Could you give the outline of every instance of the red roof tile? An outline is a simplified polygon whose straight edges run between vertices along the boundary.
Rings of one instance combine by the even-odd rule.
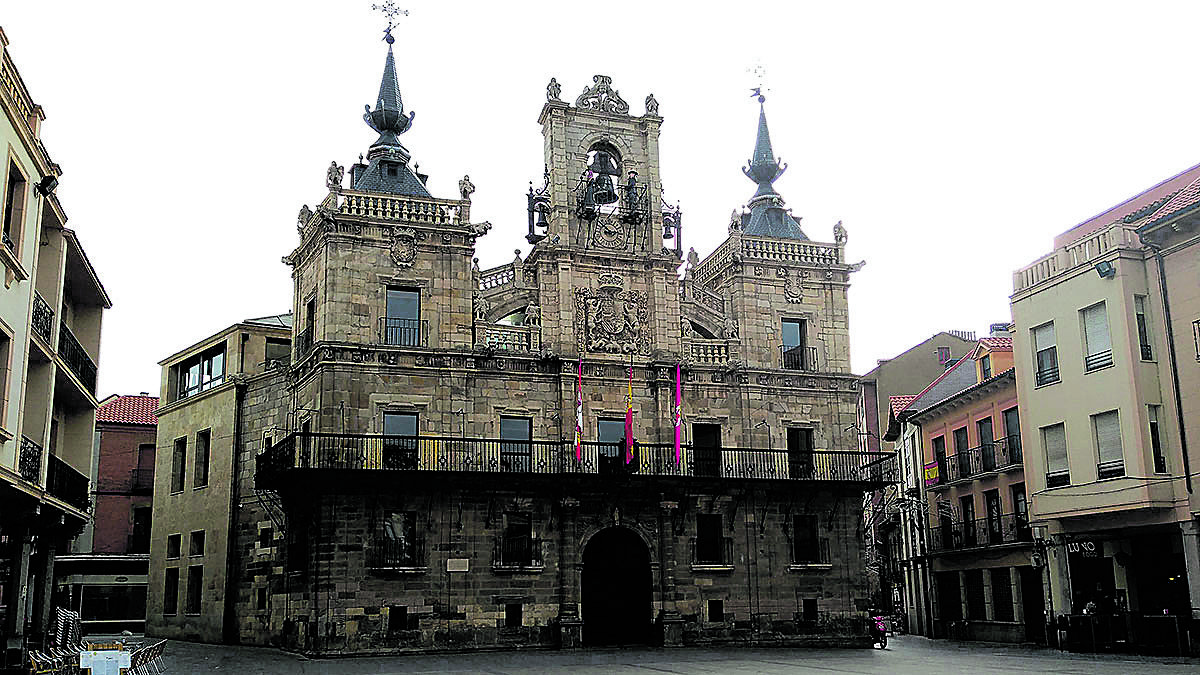
[[[1200,200],[1200,178],[1182,189],[1152,215],[1154,222],[1165,220],[1174,215],[1195,206]]]
[[[159,397],[136,395],[113,395],[102,402],[96,412],[96,422],[103,423],[135,424],[146,425],[157,425],[156,411],[159,406]]]
[[[1194,185],[1200,175],[1200,164],[1169,178],[1133,197],[1096,215],[1055,237],[1054,244],[1055,249],[1065,246],[1109,225],[1127,214],[1133,213],[1144,207],[1185,188],[1185,186]]]
[[[917,397],[914,395],[904,395],[900,396],[890,396],[889,399],[891,409],[894,414],[898,413],[906,407],[909,403]]]
[[[988,337],[980,340],[980,344],[985,347],[990,351],[996,351],[1000,352],[1007,351],[1012,351],[1013,345],[1012,337]]]

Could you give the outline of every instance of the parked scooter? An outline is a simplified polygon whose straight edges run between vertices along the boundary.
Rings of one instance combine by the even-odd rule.
[[[870,627],[870,634],[873,641],[873,645],[877,645],[881,650],[887,647],[887,628],[884,617],[880,616],[875,616],[870,618],[871,622]]]

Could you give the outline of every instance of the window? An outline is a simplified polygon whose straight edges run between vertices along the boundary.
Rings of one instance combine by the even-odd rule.
[[[792,516],[792,562],[796,564],[813,564],[828,563],[828,542],[819,538],[818,533],[818,519],[816,515],[801,514]]]
[[[268,366],[274,363],[286,365],[290,363],[291,345],[291,341],[287,339],[277,338],[266,338],[265,349],[265,359]]]
[[[269,548],[274,546],[274,532],[272,527],[264,527],[259,530],[258,541],[258,548]]]
[[[1028,505],[1024,483],[1019,483],[1011,486],[1010,488],[1013,506],[1013,512],[1018,522],[1018,527],[1028,523]]]
[[[507,629],[516,629],[522,627],[522,621],[523,605],[520,603],[505,603],[505,610],[504,627]]]
[[[190,540],[189,555],[194,557],[203,556],[205,551],[205,531],[201,530],[199,531],[193,531],[190,536]]]
[[[980,463],[983,471],[990,471],[995,470],[997,465],[996,456],[996,449],[994,443],[993,421],[991,417],[987,417],[976,421],[978,445],[980,448]]]
[[[527,512],[510,512],[505,514],[505,522],[504,533],[501,546],[501,564],[527,566],[533,564],[533,552],[532,521],[531,514]]]
[[[131,511],[132,529],[129,547],[129,553],[149,553],[151,529],[151,506],[134,506]]]
[[[417,346],[421,345],[420,296],[419,290],[404,288],[387,288],[386,293],[386,316],[384,320],[383,341],[386,345]]]
[[[256,590],[256,610],[263,611],[267,609],[268,592],[266,588],[261,587]]]
[[[1157,405],[1148,405],[1149,428],[1154,468],[1154,473],[1167,473],[1167,468],[1163,452],[1159,419],[1161,407]]]
[[[1193,328],[1194,341],[1196,352],[1196,357],[1197,361],[1200,361],[1200,319],[1196,319],[1192,324]]]
[[[4,246],[10,250],[14,256],[19,255],[19,248],[22,232],[22,223],[25,209],[25,205],[27,181],[16,164],[10,161],[5,195],[2,238]]]
[[[600,418],[597,423],[598,439],[600,445],[598,449],[600,473],[607,474],[622,472],[624,468],[623,450],[625,438],[624,427],[624,419],[606,418]]]
[[[722,516],[718,514],[697,514],[697,533],[694,558],[697,564],[724,564],[723,548],[724,542],[722,535]]]
[[[963,528],[963,545],[969,547],[978,545],[975,526],[975,519],[974,494],[960,497],[960,510]]]
[[[203,566],[198,565],[187,567],[187,583],[184,614],[200,614],[201,610],[201,595],[203,579]]]
[[[527,472],[531,470],[532,456],[531,436],[532,432],[532,417],[518,417],[500,416],[500,465],[502,471]]]
[[[1002,412],[1004,422],[1005,436],[1008,452],[1008,462],[1016,464],[1020,464],[1022,460],[1019,414],[1018,408],[1014,407]]]
[[[808,357],[806,347],[806,321],[799,319],[782,319],[781,331],[783,362],[783,368],[793,370],[811,370],[814,364],[807,363]]]
[[[8,386],[11,367],[11,338],[6,332],[0,332],[0,400],[4,405],[0,407],[0,414],[3,414],[7,408],[7,400]]]
[[[802,616],[802,620],[808,622],[815,622],[818,618],[818,598],[804,598],[802,606],[803,610]]]
[[[179,577],[179,569],[172,567],[165,570],[164,586],[163,615],[177,615],[178,607]]]
[[[967,604],[967,620],[986,620],[986,600],[982,569],[969,569],[963,573]]]
[[[1153,360],[1153,351],[1151,346],[1149,330],[1149,325],[1147,317],[1147,300],[1145,296],[1135,295],[1134,299],[1136,323],[1140,350],[1140,358],[1143,360]]]
[[[725,621],[725,617],[723,609],[723,600],[719,599],[711,599],[707,601],[708,617],[708,621],[712,623],[722,623]]]
[[[1123,460],[1123,453],[1118,412],[1114,410],[1091,416],[1098,459],[1098,475],[1100,479],[1119,477],[1125,475]]]
[[[1033,329],[1032,334],[1032,340],[1035,352],[1035,386],[1041,386],[1054,383],[1059,381],[1059,369],[1057,357],[1055,332],[1053,321]]]
[[[990,355],[985,355],[980,359],[981,379],[985,380],[992,377],[992,369]]]
[[[1084,332],[1086,354],[1085,359],[1085,371],[1092,371],[1109,366],[1113,364],[1111,339],[1108,326],[1105,303],[1101,302],[1085,309],[1081,313]]]
[[[178,384],[178,399],[186,398],[220,385],[224,382],[225,372],[225,344],[223,343],[185,361],[176,367]]]
[[[1014,612],[1011,568],[1005,567],[989,569],[993,601],[993,621],[1014,621]]]
[[[175,440],[172,461],[171,488],[172,493],[182,492],[184,488],[186,455],[186,448],[187,442],[186,437]]]
[[[985,543],[992,545],[1003,543],[1002,539],[1001,510],[1001,502],[998,489],[986,490],[983,494],[985,502],[985,513],[987,529],[986,531],[987,539]]]
[[[384,514],[382,521],[382,537],[377,542],[377,568],[419,567],[416,526],[416,513],[411,511],[392,511]]]
[[[787,431],[787,451],[789,474],[790,478],[812,478],[814,470],[814,432],[812,428],[790,427]]]
[[[194,473],[194,488],[204,487],[208,485],[209,473],[210,444],[211,438],[211,430],[204,430],[197,433],[196,442],[196,451]]]
[[[958,478],[970,476],[972,472],[971,456],[969,452],[969,445],[967,429],[966,427],[953,430],[953,436],[954,448],[956,459],[956,467],[958,471]]]
[[[419,462],[418,442],[419,428],[419,416],[415,413],[383,413],[383,430],[385,436],[383,446],[383,468],[394,469],[417,470]]]
[[[295,346],[298,359],[308,353],[312,348],[315,337],[315,323],[316,319],[315,304],[315,298],[307,301],[305,305],[304,316],[304,329],[296,335],[296,339]]]
[[[181,534],[170,534],[167,538],[167,546],[166,559],[178,559],[181,554]]]
[[[946,442],[944,436],[938,436],[932,440],[934,457],[938,467],[938,482],[940,483],[947,480]]]
[[[134,477],[134,490],[153,490],[154,465],[156,454],[156,449],[155,444],[139,444],[138,453],[137,468]]]
[[[388,608],[388,630],[389,634],[395,634],[401,631],[408,630],[409,617],[408,616],[408,607],[403,605],[393,605]]]
[[[1059,487],[1070,484],[1069,467],[1064,425],[1061,423],[1041,428],[1042,442],[1047,464],[1047,488]]]
[[[940,366],[948,367],[953,361],[951,348],[948,346],[940,346],[936,348],[936,355]]]

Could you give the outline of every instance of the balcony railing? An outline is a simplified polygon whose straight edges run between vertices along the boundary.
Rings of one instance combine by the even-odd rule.
[[[1040,386],[1054,383],[1059,381],[1059,369],[1056,367],[1048,367],[1036,371],[1035,381],[1037,386]]]
[[[424,320],[380,317],[380,342],[385,345],[412,347],[428,347],[428,322]]]
[[[573,441],[559,441],[397,436],[296,432],[286,437],[257,457],[256,476],[260,483],[268,483],[285,473],[300,470],[513,473],[524,474],[635,475],[713,478],[852,482],[882,484],[896,481],[895,456],[891,453],[816,450],[808,452],[738,448],[697,448],[682,446],[678,463],[672,444],[635,444],[632,462],[626,462],[622,444],[589,442],[582,444],[578,458]]]
[[[95,393],[97,372],[97,367],[90,357],[64,322],[61,322],[60,329],[58,351],[68,367],[79,379],[90,393]]]
[[[525,537],[499,537],[495,540],[493,552],[493,569],[513,569],[544,566],[541,540],[537,538]]]
[[[1103,368],[1113,364],[1112,350],[1105,350],[1100,352],[1089,354],[1085,357],[1085,371],[1091,371]]]
[[[483,331],[484,341],[489,347],[498,350],[509,351],[536,352],[541,348],[540,339],[540,334],[535,327],[500,325],[476,326],[476,331]]]
[[[735,561],[734,556],[733,537],[723,537],[719,539],[706,540],[695,536],[691,541],[691,565],[732,566]]]
[[[1020,514],[1005,514],[990,518],[985,518],[966,521],[954,521],[944,522],[930,528],[930,547],[932,552],[940,552],[1019,543],[1032,542],[1032,533],[1027,516]]]
[[[35,291],[33,308],[31,320],[32,326],[35,333],[44,339],[46,343],[51,344],[54,316],[54,311],[38,292]]]
[[[19,472],[23,479],[36,484],[40,484],[41,472],[41,460],[44,449],[39,444],[26,437],[22,436],[20,445]]]
[[[314,328],[310,327],[298,333],[295,340],[296,354],[296,360],[299,361],[310,352],[313,346],[314,332]]]
[[[152,492],[154,479],[154,466],[148,467],[139,467],[132,470],[131,475],[131,492],[138,493],[144,494]]]
[[[377,570],[396,569],[417,569],[427,567],[425,540],[419,537],[414,537],[408,541],[378,535],[374,538],[369,559],[370,567]]]
[[[945,458],[944,462],[939,462],[939,483],[947,483],[969,478],[973,476],[1000,470],[1010,467],[1019,467],[1022,463],[1020,437],[1005,437],[996,441],[978,446]]]
[[[15,244],[7,231],[2,231],[4,232],[0,232],[0,242],[3,246],[7,248],[15,254]]]
[[[791,553],[791,565],[814,565],[831,563],[830,542],[829,538],[821,538],[815,541],[793,541]]]
[[[47,491],[52,495],[82,510],[90,510],[89,486],[90,482],[88,477],[78,471],[57,457],[51,455],[49,459],[47,477]]]
[[[817,348],[814,346],[787,346],[785,345],[781,347],[781,362],[782,368],[787,370],[810,371],[817,371]]]

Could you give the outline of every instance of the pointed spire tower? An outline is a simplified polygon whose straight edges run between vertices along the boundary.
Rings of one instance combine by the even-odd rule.
[[[408,166],[412,154],[399,142],[399,136],[411,128],[416,112],[410,112],[406,117],[399,87],[392,45],[395,41],[389,25],[385,39],[389,45],[375,109],[366,104],[363,118],[367,125],[379,134],[367,152],[368,165],[360,170],[357,166],[353,176],[355,189],[396,194],[430,197],[423,181],[419,179]]]
[[[787,165],[776,159],[773,152],[765,112],[765,97],[760,94],[758,98],[760,103],[760,112],[756,142],[753,154],[743,172],[758,185],[757,191],[748,203],[751,212],[743,220],[743,232],[748,235],[807,240],[798,223],[784,207],[783,197],[773,189],[773,183],[786,171]]]

